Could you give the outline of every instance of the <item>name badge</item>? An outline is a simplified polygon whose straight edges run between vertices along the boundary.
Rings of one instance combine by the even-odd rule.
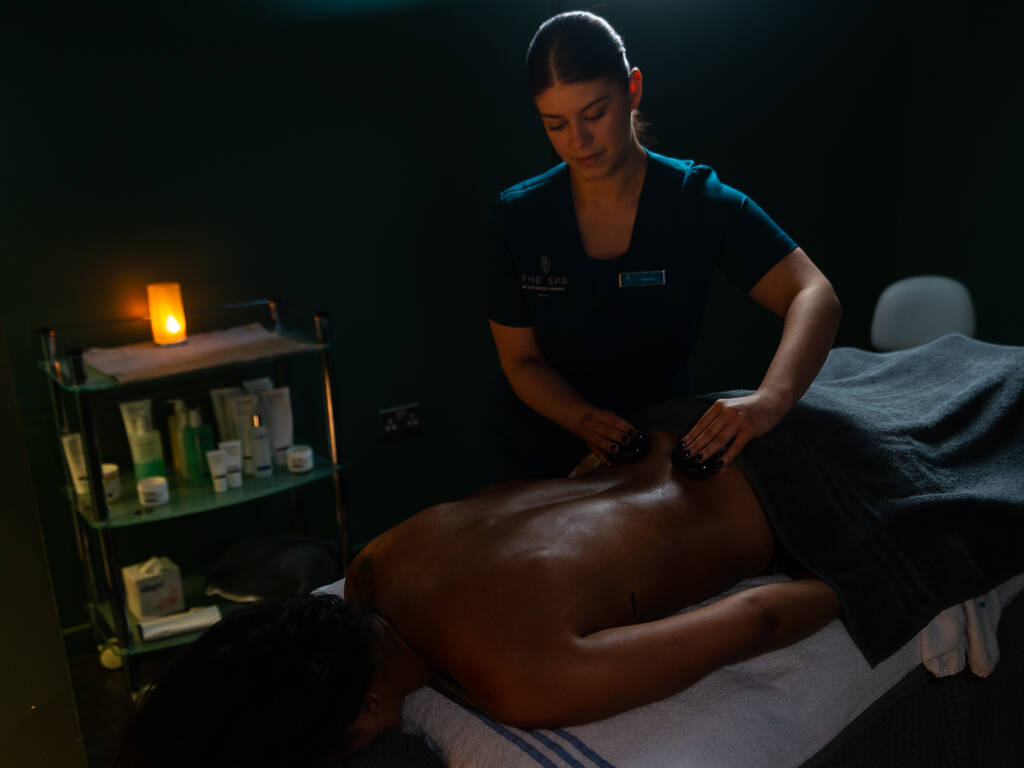
[[[666,284],[666,274],[665,270],[656,270],[652,271],[632,272],[619,273],[618,280],[619,288],[662,286]]]

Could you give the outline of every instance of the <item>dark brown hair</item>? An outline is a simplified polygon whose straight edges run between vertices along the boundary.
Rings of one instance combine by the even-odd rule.
[[[540,26],[530,43],[527,54],[528,85],[532,96],[536,97],[556,82],[575,83],[605,78],[627,87],[630,69],[622,39],[605,19],[585,11],[571,11],[551,17]]]
[[[529,45],[526,58],[528,86],[534,99],[557,82],[564,83],[577,83],[606,78],[627,90],[631,68],[622,39],[612,26],[603,18],[587,11],[569,11],[549,18],[538,28]],[[654,143],[645,130],[650,126],[637,111],[633,113],[633,128],[637,137],[644,145]]]

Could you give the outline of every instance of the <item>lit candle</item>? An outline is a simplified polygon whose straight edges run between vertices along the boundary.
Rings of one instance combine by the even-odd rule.
[[[154,343],[163,346],[179,344],[186,341],[186,325],[180,286],[178,282],[147,283],[150,318]]]

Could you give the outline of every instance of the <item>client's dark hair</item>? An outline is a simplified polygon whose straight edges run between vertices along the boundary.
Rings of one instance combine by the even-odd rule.
[[[151,766],[239,765],[315,766],[342,743],[347,727],[357,716],[373,673],[370,618],[356,615],[340,598],[330,595],[314,595],[262,603],[234,611],[200,637],[172,665],[166,677],[146,697],[122,745],[118,767]]]

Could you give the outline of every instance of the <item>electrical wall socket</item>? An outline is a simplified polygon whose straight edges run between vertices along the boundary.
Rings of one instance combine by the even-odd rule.
[[[415,435],[420,433],[421,429],[420,412],[420,404],[416,402],[380,410],[379,415],[381,423],[382,436],[386,440]]]

